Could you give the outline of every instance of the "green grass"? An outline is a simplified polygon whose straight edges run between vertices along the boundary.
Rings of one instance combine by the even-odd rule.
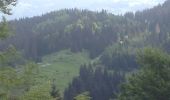
[[[72,80],[73,78],[79,75],[79,70],[81,65],[90,62],[90,57],[89,59],[88,53],[84,52],[77,53],[73,53],[68,50],[66,50],[56,53],[43,57],[43,59],[42,63],[38,64],[40,65],[39,73],[39,77],[38,75],[37,81],[41,83],[41,82],[54,81],[57,87],[61,92],[61,94],[64,90],[69,84]]]

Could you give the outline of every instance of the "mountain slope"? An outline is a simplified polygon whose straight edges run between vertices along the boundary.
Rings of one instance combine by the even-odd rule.
[[[2,49],[4,44],[13,44],[22,51],[24,55],[28,58],[40,61],[42,56],[64,49],[71,49],[71,51],[76,52],[80,51],[84,49],[88,50],[90,54],[91,57],[93,58],[99,55],[103,52],[104,48],[111,44],[116,42],[125,35],[137,33],[144,30],[139,29],[140,25],[138,22],[128,19],[123,16],[116,16],[105,11],[99,12],[94,12],[86,10],[69,9],[69,10],[65,9],[67,10],[61,10],[37,17],[29,18],[22,19],[9,22],[10,25],[12,30],[15,31],[16,35],[12,37],[7,41],[0,46]],[[131,27],[129,30],[129,26]],[[11,27],[14,26],[16,27]]]

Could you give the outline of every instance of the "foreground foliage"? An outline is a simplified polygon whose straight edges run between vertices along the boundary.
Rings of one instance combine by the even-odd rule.
[[[27,62],[22,58],[14,47],[6,45],[8,48],[1,51],[0,52],[0,100],[51,100],[53,99],[50,93],[51,87],[50,85],[46,85],[42,86],[36,85],[35,80],[35,76],[36,76],[38,72],[37,68],[39,67],[37,65],[31,62]],[[11,7],[16,5],[17,0],[0,0],[0,11],[1,13],[10,15],[11,13]],[[9,35],[8,26],[4,17],[0,24],[0,41],[7,38]]]
[[[170,56],[158,50],[152,49],[147,49],[143,52],[140,52],[139,57],[138,55],[138,60],[141,66],[141,69],[135,73],[131,75],[128,79],[126,83],[123,84],[121,94],[120,92],[119,100],[169,100],[170,98],[170,94],[169,96],[170,90]]]

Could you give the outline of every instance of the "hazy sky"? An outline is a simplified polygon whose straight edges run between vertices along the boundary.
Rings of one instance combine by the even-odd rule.
[[[14,9],[13,7],[13,15],[9,17],[9,19],[25,17],[29,17],[43,14],[47,12],[48,12],[65,8],[77,8],[93,10],[98,10],[105,9],[115,14],[120,14],[129,11],[144,10],[142,9],[150,8],[160,3],[162,3],[166,0],[19,0],[17,5]]]

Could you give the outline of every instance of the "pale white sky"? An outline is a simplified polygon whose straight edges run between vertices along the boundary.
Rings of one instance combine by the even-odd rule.
[[[7,18],[10,19],[25,17],[28,17],[40,15],[51,11],[67,8],[76,8],[93,10],[94,11],[104,9],[115,14],[120,14],[124,13],[128,11],[133,11],[133,12],[138,10],[142,10],[148,8],[150,8],[160,3],[162,3],[166,0],[19,0],[17,5],[14,9],[13,7],[13,15]]]

